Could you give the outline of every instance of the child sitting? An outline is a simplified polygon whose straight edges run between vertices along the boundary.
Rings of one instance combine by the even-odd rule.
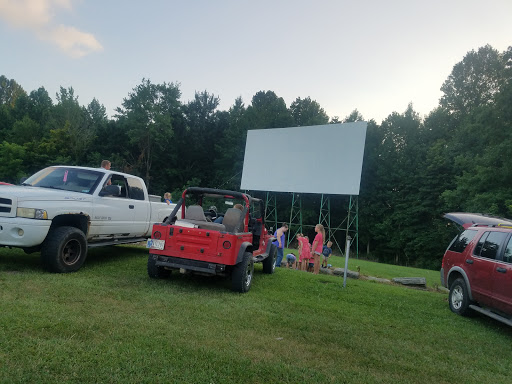
[[[332,243],[333,242],[329,241],[326,243],[328,244],[323,246],[322,255],[322,266],[323,268],[327,268],[328,266],[328,260],[330,256],[332,253]]]
[[[297,237],[298,242],[299,246],[298,248],[299,252],[299,259],[301,267],[301,270],[306,271],[308,268],[311,257],[312,257],[311,252],[311,247],[309,241],[309,239],[302,234],[298,234]]]

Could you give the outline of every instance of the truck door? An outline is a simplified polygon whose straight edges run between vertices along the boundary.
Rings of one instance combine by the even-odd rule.
[[[148,197],[146,196],[144,187],[141,180],[137,178],[127,176],[128,188],[129,207],[133,214],[132,229],[133,236],[141,236],[147,232],[149,225],[150,215],[151,209]]]
[[[493,273],[493,288],[494,302],[493,307],[508,314],[512,314],[512,237],[510,237],[504,250],[503,256],[500,259],[495,265]]]
[[[89,235],[95,237],[121,237],[132,237],[134,214],[134,210],[130,208],[130,201],[128,198],[127,189],[128,185],[124,176],[112,174],[109,179],[104,182],[104,188],[110,180],[111,186],[117,186],[119,194],[114,194],[101,196],[97,193],[93,198],[93,216],[91,220],[91,225]]]

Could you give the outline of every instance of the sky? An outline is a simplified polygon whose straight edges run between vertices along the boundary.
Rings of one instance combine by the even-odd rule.
[[[298,97],[315,99],[329,116],[346,117],[356,108],[366,120],[374,119],[379,123],[393,112],[403,113],[410,102],[422,118],[436,107],[442,94],[440,88],[456,64],[469,52],[487,44],[502,52],[512,45],[512,0],[494,0],[367,1],[329,0],[187,0],[0,0],[0,74],[14,80],[28,92],[44,87],[53,99],[61,87],[73,87],[80,105],[87,105],[95,98],[106,107],[108,116],[112,116],[132,90],[145,78],[154,83],[179,83],[184,103],[194,98],[195,92],[207,91],[220,98],[219,110],[228,110],[240,96],[247,107],[257,91],[273,91],[289,105]]]

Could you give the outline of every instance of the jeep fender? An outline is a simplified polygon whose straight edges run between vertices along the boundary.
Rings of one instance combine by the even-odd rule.
[[[252,253],[253,247],[252,243],[248,242],[243,242],[240,247],[236,262],[236,264],[240,264],[238,263],[242,262],[243,258],[244,255],[247,251]]]
[[[468,278],[466,272],[460,267],[456,266],[451,268],[447,275],[447,283],[448,287],[446,288],[450,289],[450,287],[451,283],[456,279],[451,277],[453,273],[457,274],[460,274],[463,278],[465,282],[468,289],[469,298],[471,301],[473,300],[471,286]]]

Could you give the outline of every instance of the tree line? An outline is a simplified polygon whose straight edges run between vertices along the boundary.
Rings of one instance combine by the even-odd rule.
[[[359,239],[362,250],[368,249],[378,261],[438,269],[444,250],[454,233],[442,218],[443,212],[456,211],[479,212],[512,217],[512,170],[508,155],[512,149],[512,46],[502,53],[487,44],[464,55],[441,86],[442,96],[437,107],[422,119],[410,104],[403,113],[393,112],[379,124],[374,119],[366,119],[356,110],[344,118],[329,117],[318,103],[310,97],[296,99],[289,105],[272,91],[258,91],[247,106],[239,97],[228,110],[219,110],[219,98],[208,92],[196,92],[194,100],[182,102],[179,83],[155,84],[145,78],[125,97],[112,118],[107,116],[105,107],[95,98],[86,106],[80,105],[72,87],[59,89],[55,103],[43,86],[28,93],[14,80],[0,75],[0,181],[17,183],[20,178],[52,164],[62,164],[98,167],[102,159],[109,159],[115,169],[144,177],[151,193],[161,195],[168,190],[178,194],[184,187],[192,185],[239,190],[247,130],[315,125],[366,120],[368,125],[359,199]],[[304,221],[318,217],[317,196],[305,197]],[[279,155],[263,152],[261,156],[272,156],[279,160]]]

